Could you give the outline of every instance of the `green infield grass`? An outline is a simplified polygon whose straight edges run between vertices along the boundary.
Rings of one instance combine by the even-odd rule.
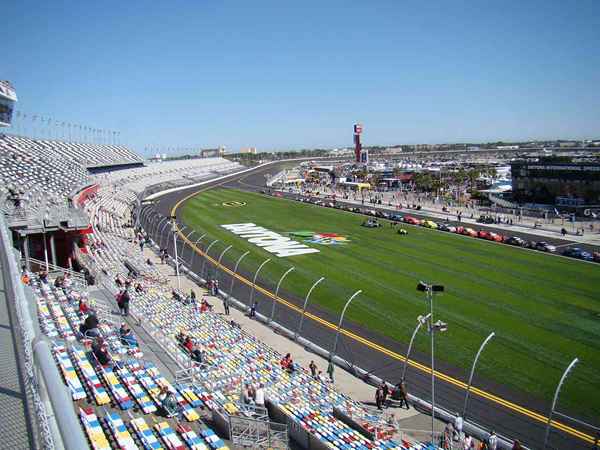
[[[407,342],[416,324],[416,317],[429,311],[424,295],[414,289],[419,280],[445,285],[446,291],[434,299],[436,318],[448,322],[449,330],[437,338],[436,357],[468,373],[473,357],[484,338],[493,330],[497,333],[481,357],[477,370],[478,375],[549,402],[562,372],[575,356],[581,361],[565,384],[558,408],[597,419],[600,415],[600,266],[466,237],[405,225],[408,235],[400,236],[383,220],[384,227],[371,229],[359,226],[365,217],[337,210],[230,189],[215,189],[198,194],[183,205],[184,223],[208,235],[203,241],[221,239],[210,252],[214,257],[227,245],[234,245],[227,255],[230,262],[247,249],[251,252],[241,265],[253,272],[261,261],[271,257],[260,276],[275,281],[292,265],[297,269],[285,280],[282,290],[304,296],[311,284],[321,276],[326,278],[311,295],[311,301],[339,314],[347,298],[358,289],[364,290],[348,310],[347,319],[402,342]],[[306,244],[318,249],[319,253],[287,257],[278,257],[219,226],[250,222],[281,234],[297,232],[336,233],[347,238],[348,243],[337,245]],[[427,334],[422,331],[415,342],[416,349],[429,355]]]

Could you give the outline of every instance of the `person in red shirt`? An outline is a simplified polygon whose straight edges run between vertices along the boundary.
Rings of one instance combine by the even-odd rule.
[[[191,338],[188,336],[184,342],[183,346],[191,353],[193,349],[194,345],[194,344]]]
[[[89,309],[88,305],[87,304],[83,298],[82,297],[79,301],[79,311],[82,315],[86,315],[88,313]]]

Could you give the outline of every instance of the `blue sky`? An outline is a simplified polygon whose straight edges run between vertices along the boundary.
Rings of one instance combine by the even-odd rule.
[[[145,147],[213,147],[223,143],[231,150],[253,145],[261,150],[346,146],[352,145],[352,124],[357,121],[364,123],[364,144],[422,143],[567,137],[600,138],[600,1],[401,1],[283,1],[176,0],[168,2],[7,2],[3,6],[1,78],[12,80],[19,96],[18,110],[106,129],[121,130],[124,140],[140,152]]]

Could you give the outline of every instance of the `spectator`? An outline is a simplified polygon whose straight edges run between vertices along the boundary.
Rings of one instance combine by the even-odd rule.
[[[472,436],[466,435],[463,441],[463,450],[471,450],[471,449],[474,443],[471,437]]]
[[[456,416],[454,420],[455,440],[459,440],[461,438],[463,429],[463,420],[461,416],[457,413],[456,412]]]
[[[492,430],[487,440],[487,444],[488,450],[497,450],[498,443],[498,439],[496,433]]]
[[[29,285],[31,280],[29,275],[25,268],[23,269],[21,277],[21,282],[25,285]]]
[[[125,323],[122,323],[119,333],[121,342],[128,347],[133,348],[137,348],[138,344],[137,340],[132,331]]]
[[[382,410],[383,398],[383,390],[382,385],[379,385],[376,390],[375,395],[375,402],[378,409],[378,410]]]
[[[81,297],[79,300],[79,306],[78,304],[79,310],[79,312],[83,315],[87,314],[89,312],[89,308],[85,300],[85,298]]]
[[[212,310],[213,306],[207,302],[206,298],[203,298],[200,305],[200,313],[204,313],[209,311]]]
[[[250,308],[249,315],[250,318],[254,318],[256,314],[257,301],[255,298],[252,303]]]
[[[392,399],[399,401],[399,407],[405,405],[407,410],[410,409],[407,399],[406,386],[404,380],[401,380],[395,387],[392,393]]]
[[[389,389],[386,382],[384,381],[381,386],[382,386],[383,395],[382,402],[383,400],[383,404],[384,408],[386,406],[387,398],[389,394]]]
[[[175,417],[177,416],[180,421],[180,417],[179,406],[175,394],[171,391],[165,386],[162,386],[158,397],[159,399],[163,415],[168,418]]]
[[[196,295],[194,290],[192,288],[190,291],[190,296],[189,296],[191,301],[194,302],[196,301]]]
[[[139,294],[144,293],[144,289],[140,283],[136,283],[135,288],[135,292]]]
[[[92,351],[94,355],[98,361],[100,365],[105,366],[109,365],[111,361],[111,358],[108,352],[103,337],[98,337],[92,345]]]
[[[117,295],[117,302],[121,315],[125,317],[128,316],[129,312],[129,307],[130,297],[127,289],[125,289]]]
[[[63,277],[62,286],[62,287],[67,289],[71,287],[72,285],[72,281],[68,273],[65,273]]]
[[[96,337],[100,336],[98,328],[99,321],[94,313],[88,315],[84,321],[80,326],[79,330],[82,335],[88,337]]]
[[[194,347],[194,343],[191,338],[190,336],[187,336],[183,344],[184,348],[191,354],[192,351]]]
[[[264,384],[260,383],[258,388],[255,393],[255,401],[256,405],[264,407],[265,403],[265,397]]]
[[[515,440],[512,447],[512,450],[523,450],[523,449],[522,445],[521,445],[519,440]]]
[[[225,297],[223,299],[223,303],[224,311],[225,315],[229,315],[230,313],[229,303],[229,299]]]
[[[285,356],[280,362],[281,368],[285,370],[290,374],[294,372],[294,364],[290,353],[289,353],[285,355]]]
[[[309,368],[311,372],[311,376],[314,378],[317,378],[317,367],[314,361],[312,359],[309,365]]]
[[[64,282],[63,277],[60,276],[55,279],[54,286],[56,288],[63,288],[64,284]]]
[[[46,284],[48,284],[48,274],[47,272],[42,270],[43,271],[40,271],[38,275],[41,282],[41,283]]]
[[[191,358],[192,360],[198,363],[202,363],[203,361],[203,354],[199,347],[195,345],[193,345],[191,352],[190,350]]]
[[[253,404],[255,401],[255,394],[252,389],[250,384],[246,382],[245,388],[244,388],[242,397],[245,404]]]

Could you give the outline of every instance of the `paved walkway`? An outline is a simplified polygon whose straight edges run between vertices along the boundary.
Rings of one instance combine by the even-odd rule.
[[[18,325],[14,310],[10,311],[5,288],[3,274],[0,266],[0,396],[0,433],[1,439],[0,448],[23,449],[36,448],[33,439],[28,418],[30,411],[21,375],[21,368],[18,358],[17,350],[20,343],[18,334]]]

